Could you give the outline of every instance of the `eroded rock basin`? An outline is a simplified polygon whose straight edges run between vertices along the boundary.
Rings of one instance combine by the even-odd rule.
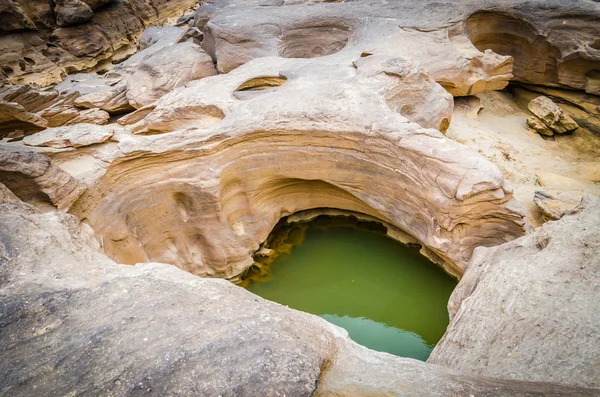
[[[425,361],[445,331],[448,324],[447,302],[457,281],[420,254],[416,248],[404,245],[386,236],[384,226],[373,222],[358,221],[354,218],[321,216],[309,222],[279,225],[266,243],[272,250],[268,258],[258,257],[258,262],[268,262],[275,257],[271,264],[251,273],[245,284],[249,290],[264,298],[310,313],[316,314],[330,322],[346,329],[353,340],[371,349]]]

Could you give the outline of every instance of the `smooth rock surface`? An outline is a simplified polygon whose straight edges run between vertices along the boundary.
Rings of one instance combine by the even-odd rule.
[[[139,108],[152,103],[174,89],[191,81],[217,74],[212,60],[199,45],[192,42],[183,42],[166,47],[152,54],[144,59],[127,79],[126,94],[129,104],[135,108]]]
[[[40,213],[26,204],[11,201],[0,204],[0,293],[0,322],[2,326],[0,342],[0,360],[5,364],[0,382],[0,394],[13,396],[86,394],[95,395],[168,395],[329,396],[350,395],[425,396],[566,395],[595,396],[600,390],[569,387],[551,383],[522,382],[472,376],[441,367],[366,349],[349,340],[346,332],[315,316],[299,312],[262,299],[223,280],[202,279],[165,264],[151,263],[132,266],[117,265],[104,256],[89,227],[72,216],[60,212]]]
[[[119,121],[136,134],[159,134],[155,136],[120,137],[119,151],[101,157],[110,167],[99,170],[99,178],[87,182],[91,187],[71,211],[82,219],[86,218],[97,233],[103,236],[106,253],[120,262],[160,261],[174,264],[195,274],[233,278],[239,275],[253,262],[250,257],[281,217],[311,208],[337,208],[371,215],[415,236],[451,272],[460,274],[475,245],[496,245],[523,234],[527,228],[524,211],[515,201],[499,170],[486,160],[445,139],[440,132],[416,124],[443,129],[449,123],[453,99],[411,60],[378,56],[357,57],[340,53],[328,60],[268,58],[254,60],[228,74],[193,81]],[[166,162],[178,165],[169,167],[169,184],[161,172]],[[153,205],[148,207],[146,198],[152,197]]]
[[[600,200],[595,200],[584,210],[555,222],[550,222],[528,235],[497,247],[489,248],[477,248],[464,276],[450,298],[449,307],[451,322],[445,335],[432,352],[428,362],[479,375],[517,379],[557,382],[577,386],[596,387],[600,386],[600,327],[600,280],[597,276],[600,271]]]
[[[24,138],[23,143],[30,146],[44,146],[56,148],[63,148],[72,147],[76,148],[104,142],[111,138],[114,134],[114,127],[106,126],[101,126],[93,124],[79,123],[74,125],[53,128],[49,128],[43,131]]]

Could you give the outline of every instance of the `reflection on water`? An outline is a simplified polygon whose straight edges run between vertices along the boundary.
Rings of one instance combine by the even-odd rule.
[[[363,317],[357,318],[327,314],[321,316],[321,317],[334,324],[347,330],[351,339],[360,344],[368,347],[374,350],[387,352],[396,355],[415,358],[424,361],[428,358],[433,346],[428,345],[418,334],[381,323]]]
[[[349,227],[323,226],[322,221],[318,227],[314,222],[302,228],[304,238],[297,238],[298,230],[287,235],[293,236],[295,245],[289,253],[285,253],[276,258],[267,277],[250,283],[247,289],[265,298],[307,312],[319,315],[332,323],[348,330],[350,337],[358,343],[373,349],[403,356],[426,360],[434,346],[444,333],[448,323],[447,301],[457,282],[441,269],[420,255],[417,250],[404,246],[380,233]]]

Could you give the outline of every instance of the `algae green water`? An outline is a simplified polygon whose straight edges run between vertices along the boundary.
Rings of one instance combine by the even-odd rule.
[[[440,268],[419,254],[416,249],[407,247],[380,233],[349,227],[317,227],[313,224],[309,224],[303,241],[275,259],[266,281],[251,281],[247,288],[261,297],[307,312],[319,315],[332,323],[346,329],[353,340],[371,349],[423,360],[427,359],[433,347],[444,333],[448,323],[447,302],[457,282]]]

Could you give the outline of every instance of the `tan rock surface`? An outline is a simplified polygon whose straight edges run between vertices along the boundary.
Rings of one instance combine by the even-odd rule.
[[[536,133],[537,131],[540,135],[547,136],[552,136],[554,135],[554,131],[549,128],[544,122],[537,117],[533,116],[534,117],[529,117],[526,122],[528,126],[532,128]]]
[[[550,140],[542,138],[539,134],[528,129],[526,122],[531,115],[525,106],[520,107],[508,93],[497,93],[479,94],[480,102],[470,106],[468,98],[457,99],[451,125],[445,135],[451,139],[464,144],[472,151],[483,155],[499,167],[514,190],[514,196],[528,209],[528,219],[535,226],[542,224],[542,214],[533,201],[535,191],[545,187],[556,187],[567,190],[574,189],[583,190],[594,196],[600,195],[600,164],[598,160],[600,153],[600,137],[583,128],[579,128],[571,134],[563,135],[556,135]]]
[[[24,107],[14,102],[7,102],[0,99],[0,138],[3,138],[14,130],[40,130],[45,128],[48,126],[48,122],[39,115],[26,111]]]
[[[0,361],[6,363],[0,385],[0,394],[14,396],[84,394],[134,394],[138,392],[169,395],[328,396],[463,396],[598,395],[599,390],[565,386],[552,383],[527,382],[480,377],[409,359],[369,350],[351,341],[345,331],[315,316],[266,301],[224,280],[202,279],[165,264],[153,263],[126,266],[115,264],[103,254],[89,227],[70,215],[59,212],[41,213],[24,203],[9,202],[0,205],[0,294],[5,310],[0,312],[3,329],[11,338],[0,338]],[[577,380],[578,372],[565,371]]]
[[[584,191],[580,190],[565,190],[548,188],[546,189],[538,190],[535,192],[534,201],[541,211],[545,220],[557,220],[566,215],[578,212],[585,207],[586,201],[592,198]]]
[[[598,326],[600,322],[600,280],[597,276],[600,271],[600,234],[597,229],[600,216],[600,200],[596,200],[586,209],[555,222],[548,222],[531,234],[497,247],[476,249],[465,274],[450,298],[449,307],[451,322],[443,338],[436,346],[428,362],[475,374],[505,378],[550,381],[579,386],[596,387],[600,386],[600,374],[597,370],[600,366],[600,332]]]
[[[119,151],[101,157],[110,165],[97,180],[89,181],[91,187],[71,211],[87,221],[103,239],[106,254],[125,263],[153,260],[173,263],[198,275],[235,277],[251,264],[251,256],[281,217],[305,209],[329,207],[369,214],[410,233],[442,259],[451,272],[459,273],[476,245],[496,245],[525,233],[523,214],[497,167],[446,139],[438,131],[421,128],[397,112],[401,100],[415,105],[406,116],[427,126],[442,127],[450,118],[452,99],[413,62],[405,59],[370,56],[354,59],[343,53],[329,60],[269,58],[254,60],[230,73],[195,81],[166,95],[144,112],[140,121],[128,128],[137,133],[165,133],[154,137],[120,136]],[[166,177],[164,163],[171,163]],[[152,197],[153,206],[147,206],[147,198]]]
[[[212,60],[199,45],[192,42],[184,42],[177,44],[171,45],[151,54],[139,63],[127,80],[126,94],[129,104],[135,108],[139,108],[152,103],[174,89],[191,81],[217,74]]]
[[[74,178],[57,166],[52,164],[48,157],[37,153],[21,151],[11,151],[0,146],[0,183],[4,184],[21,199],[37,205],[47,210],[53,208],[49,203],[61,210],[67,210],[82,193],[84,189]]]
[[[550,99],[544,96],[540,96],[530,101],[527,108],[536,116],[550,129],[555,133],[562,134],[574,131],[579,127],[575,121]]]
[[[584,129],[596,135],[600,135],[600,96],[592,95],[582,92],[546,87],[521,84],[519,85],[511,85],[511,90],[514,96],[515,101],[526,107],[528,103],[539,95],[543,95],[549,97],[553,101],[581,127],[577,131],[579,134]]]
[[[43,131],[24,138],[23,143],[30,146],[46,146],[56,148],[63,148],[72,147],[76,148],[104,142],[111,138],[114,134],[114,127],[106,126],[101,126],[93,124],[80,123],[75,125],[52,128],[49,128]]]
[[[194,20],[197,27],[204,30],[204,48],[216,59],[219,72],[227,72],[256,57],[278,55],[284,57],[306,58],[327,56],[340,51],[355,51],[398,56],[408,54],[420,63],[431,76],[454,95],[470,95],[502,88],[512,76],[513,57],[515,61],[515,76],[519,81],[580,89],[596,94],[600,56],[597,49],[598,8],[595,3],[568,0],[536,1],[525,3],[518,1],[474,1],[398,2],[391,4],[384,1],[322,2],[302,1],[284,2],[270,6],[259,0],[245,1],[211,2],[199,8]]]
[[[8,29],[13,31],[0,35],[0,84],[5,83],[25,84],[34,82],[44,86],[58,83],[69,73],[86,70],[102,70],[111,66],[111,61],[120,61],[133,53],[139,36],[144,29],[151,25],[160,24],[179,17],[184,12],[197,4],[197,0],[154,0],[98,1],[70,0],[66,3],[78,3],[67,14],[72,20],[64,20],[64,6],[58,5],[57,15],[50,5],[55,3],[42,0],[28,1],[18,0],[16,4],[10,5]],[[72,26],[57,27],[57,17],[67,25],[78,23]],[[89,11],[80,11],[86,7],[93,9],[93,16],[88,21]]]

